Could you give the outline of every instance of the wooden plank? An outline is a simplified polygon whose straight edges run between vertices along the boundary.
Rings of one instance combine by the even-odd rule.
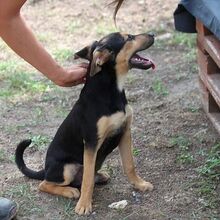
[[[204,38],[202,43],[205,49],[209,54],[218,66],[220,69],[220,41],[213,35],[209,35],[211,36],[207,36]]]
[[[205,74],[211,74],[220,72],[220,68],[218,68],[218,67],[214,61],[209,54],[205,53],[201,50],[202,49],[198,47],[197,50],[197,59],[200,71],[201,72]]]
[[[199,68],[199,74],[200,78],[199,80],[200,88],[202,96],[202,100],[205,112],[217,130],[220,135],[220,42],[201,22],[197,20],[196,22],[197,36],[197,46],[198,50],[197,57]]]
[[[202,101],[204,109],[208,117],[219,134],[220,134],[220,109],[215,102],[215,106],[216,108],[214,112],[210,112],[209,106],[210,100],[211,98],[213,102],[214,100],[208,90],[205,86],[201,80],[199,80],[200,89],[202,94]]]
[[[213,34],[212,33],[209,29],[204,26],[202,22],[200,22],[197,18],[196,23],[196,29],[198,34],[202,36],[205,36]]]
[[[199,74],[201,79],[205,86],[208,90],[214,99],[218,106],[220,106],[220,94],[219,96],[220,92],[220,73],[213,74],[209,75],[205,75],[204,73],[200,72]],[[210,105],[213,103],[209,103]]]
[[[199,48],[204,54],[208,54],[204,47],[203,42],[203,40],[204,38],[198,35],[197,36],[197,48]]]

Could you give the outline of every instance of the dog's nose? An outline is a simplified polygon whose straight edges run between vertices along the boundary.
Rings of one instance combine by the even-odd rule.
[[[147,34],[151,37],[154,37],[156,35],[152,32],[151,32]]]

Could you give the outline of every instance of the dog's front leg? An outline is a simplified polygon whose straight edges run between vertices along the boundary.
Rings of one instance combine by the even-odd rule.
[[[94,185],[95,161],[96,162],[97,151],[96,149],[92,149],[85,147],[84,151],[83,166],[84,166],[83,171],[83,177],[81,189],[81,195],[79,200],[75,208],[75,212],[80,215],[87,215],[91,213],[92,211],[92,197]]]
[[[149,182],[144,181],[143,179],[138,176],[135,170],[135,167],[133,159],[132,150],[132,144],[130,127],[132,115],[127,121],[127,124],[125,132],[119,144],[119,150],[122,162],[123,168],[125,173],[128,177],[129,181],[134,187],[135,188],[141,191],[151,190],[153,189],[153,185]]]

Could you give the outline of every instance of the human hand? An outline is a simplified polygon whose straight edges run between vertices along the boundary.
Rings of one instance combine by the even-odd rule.
[[[53,81],[58,85],[60,86],[67,87],[75,86],[77,85],[85,82],[85,77],[87,72],[88,64],[89,63],[80,63],[68,68],[63,70],[61,74],[59,79]]]

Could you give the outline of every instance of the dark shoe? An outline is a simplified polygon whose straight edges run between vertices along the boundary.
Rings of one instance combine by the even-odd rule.
[[[18,208],[16,203],[15,202],[5,198],[1,197],[0,198],[0,220],[10,220],[14,218],[17,212],[17,210]]]

